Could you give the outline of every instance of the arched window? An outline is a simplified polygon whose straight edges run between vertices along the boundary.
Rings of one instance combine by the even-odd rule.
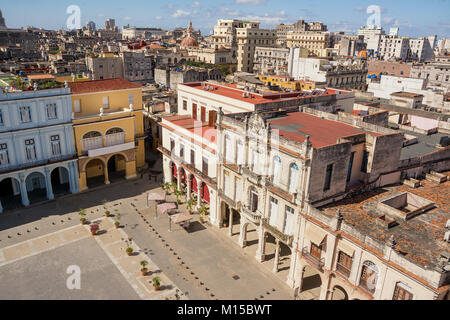
[[[294,163],[290,165],[289,176],[289,191],[290,193],[294,193],[296,192],[298,188],[299,176],[299,169],[297,165],[297,164]]]
[[[125,132],[124,131],[123,129],[115,127],[116,128],[113,128],[109,129],[106,133],[106,135],[121,133]]]
[[[373,294],[375,291],[379,274],[378,269],[374,263],[370,261],[365,261],[363,264],[360,280],[360,286],[364,289]]]
[[[82,143],[82,147],[84,152],[95,149],[98,149],[103,147],[103,138],[101,133],[97,131],[90,131],[83,135]]]
[[[123,129],[115,127],[110,129],[106,132],[106,145],[109,146],[117,145],[125,143],[125,133],[123,130]]]
[[[254,212],[258,209],[258,193],[254,187],[251,187],[249,191],[249,206],[251,211]]]
[[[83,135],[83,139],[87,139],[91,138],[100,137],[102,136],[100,132],[96,131],[91,131]]]
[[[273,177],[273,183],[278,185],[280,183],[281,173],[281,161],[280,157],[276,156],[273,159],[272,173]]]

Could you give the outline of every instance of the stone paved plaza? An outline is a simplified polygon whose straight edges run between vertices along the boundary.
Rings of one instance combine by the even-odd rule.
[[[146,208],[146,193],[160,187],[161,181],[151,183],[145,174],[143,179],[119,182],[76,195],[71,195],[31,207],[3,213],[0,217],[0,281],[2,285],[0,299],[175,299],[175,293],[182,299],[241,299],[245,300],[264,299],[293,299],[293,292],[280,278],[257,261],[252,253],[238,247],[233,240],[208,224],[201,224],[196,216],[188,231],[179,226],[173,226],[171,233],[167,215],[156,218],[154,204]],[[142,259],[149,261],[149,270],[156,273],[162,280],[163,289],[156,294],[148,282],[154,275],[141,279],[139,263]],[[81,267],[81,290],[70,290],[66,289],[67,267],[72,264]],[[106,232],[94,237],[90,235],[88,226],[80,226],[78,211],[82,208],[86,209],[88,222],[99,221],[101,230]],[[134,249],[139,248],[137,257],[125,256],[125,243],[120,239],[132,237]],[[114,229],[113,218],[104,218],[104,210],[109,210],[113,215],[120,214],[122,229]]]

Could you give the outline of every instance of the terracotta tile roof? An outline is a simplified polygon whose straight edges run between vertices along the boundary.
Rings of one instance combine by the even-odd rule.
[[[433,267],[437,265],[441,252],[450,252],[450,245],[443,241],[446,221],[450,218],[450,180],[440,185],[426,180],[421,180],[421,187],[415,189],[402,185],[386,187],[362,194],[319,208],[324,214],[331,216],[335,215],[338,208],[342,214],[345,222],[352,225],[361,232],[381,242],[386,242],[393,234],[397,244],[395,250],[400,253],[407,259],[422,266]],[[404,192],[408,192],[434,202],[436,207],[406,221],[396,218],[398,225],[388,229],[382,227],[376,221],[381,214],[377,209],[377,204],[384,199]],[[449,177],[450,171],[445,173]]]
[[[141,88],[142,86],[133,83],[123,79],[115,78],[116,79],[95,80],[91,81],[79,82],[72,82],[68,83],[69,88],[71,89],[71,93],[74,94],[91,93],[96,92],[116,90],[127,89]]]

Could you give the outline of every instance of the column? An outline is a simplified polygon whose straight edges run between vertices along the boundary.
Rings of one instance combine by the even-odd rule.
[[[48,167],[46,167],[44,168],[45,174],[45,178],[47,194],[47,199],[51,200],[54,199],[54,196],[52,188],[51,181],[50,171]]]
[[[104,165],[104,172],[105,180],[105,184],[108,184],[106,185],[110,184],[109,177],[108,166],[106,165]]]
[[[263,262],[265,259],[265,252],[266,240],[266,236],[261,225],[260,226],[259,238],[258,245],[258,249],[256,253],[256,257],[259,262]]]
[[[73,193],[78,193],[79,191],[78,169],[77,162],[72,162],[73,170],[73,183],[74,189]]]
[[[302,265],[300,265],[300,275],[298,283],[299,284],[295,287],[298,288],[298,295],[300,295],[302,291],[302,288],[304,276],[305,270],[306,272],[306,267]]]
[[[187,196],[186,200],[189,201],[191,198],[191,191],[192,193],[191,186],[191,180],[193,177],[193,175],[192,174],[188,174],[187,177]]]
[[[241,248],[244,248],[246,246],[246,242],[247,228],[248,224],[246,220],[241,216],[240,234],[239,237],[238,244],[239,244]]]
[[[296,245],[291,249],[292,251],[291,256],[290,267],[288,277],[286,282],[288,285],[289,286],[293,288],[295,287],[295,275],[297,267],[298,259],[298,253],[295,249]]]
[[[180,190],[181,190],[181,178],[182,180],[181,173],[181,168],[179,167],[177,167],[177,189]]]
[[[29,201],[26,187],[23,173],[19,173],[19,183],[21,195],[22,203],[25,206],[29,206],[30,202]]]
[[[201,207],[202,198],[201,197],[201,190],[202,182],[201,180],[197,178],[197,201],[196,210],[199,210]]]
[[[276,241],[276,245],[275,254],[274,263],[273,272],[276,273],[278,272],[279,261],[280,255],[280,242],[277,238]]]
[[[230,208],[228,208],[229,214],[229,232],[230,238],[233,234],[233,215],[234,217],[233,210]]]
[[[319,300],[327,300],[328,296],[328,293],[331,291],[327,288],[329,288],[329,284],[331,279],[330,274],[326,273],[325,276],[325,281],[322,281],[322,284],[320,293]]]

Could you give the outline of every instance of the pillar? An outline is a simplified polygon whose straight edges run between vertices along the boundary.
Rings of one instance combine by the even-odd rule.
[[[188,174],[187,177],[187,196],[186,200],[189,201],[191,198],[191,191],[192,193],[191,186],[191,180],[193,177],[193,175],[192,174]]]
[[[109,177],[108,167],[105,163],[104,168],[105,184],[108,184],[106,185],[110,184]]]
[[[330,293],[329,286],[331,278],[330,274],[326,273],[325,276],[325,281],[322,281],[322,284],[320,292],[319,300],[327,300],[328,298],[328,294]]]
[[[242,249],[243,248],[246,246],[247,239],[246,241],[248,223],[241,217],[240,232],[238,243]]]
[[[276,273],[278,272],[279,261],[280,255],[280,242],[277,238],[276,240],[275,256],[274,261],[273,272]]]
[[[229,214],[229,232],[230,238],[233,234],[233,215],[234,217],[233,210],[230,208],[228,208]]]
[[[52,188],[51,181],[50,171],[48,167],[46,167],[44,168],[45,174],[46,190],[47,192],[47,199],[51,200],[54,199],[54,196]]]
[[[29,206],[30,203],[28,197],[27,191],[25,183],[24,175],[23,173],[19,173],[19,183],[21,195],[22,204],[25,206]]]
[[[302,265],[300,265],[300,275],[298,283],[296,287],[297,289],[298,287],[298,293],[299,295],[302,291],[302,288],[304,276],[305,270],[306,272],[306,267]]]
[[[197,201],[196,210],[199,210],[201,207],[202,198],[201,197],[201,191],[202,181],[199,179],[197,179]]]
[[[296,247],[294,245],[293,248],[291,250],[290,267],[288,277],[286,283],[287,283],[289,287],[294,288],[295,286],[295,275],[297,267],[298,259],[298,254],[294,248]]]
[[[265,259],[265,252],[266,240],[266,236],[263,230],[262,226],[260,226],[259,237],[258,245],[258,249],[256,253],[256,257],[259,262],[263,262]]]
[[[182,180],[181,173],[181,169],[178,165],[177,170],[177,189],[180,190],[181,190],[181,178]]]

